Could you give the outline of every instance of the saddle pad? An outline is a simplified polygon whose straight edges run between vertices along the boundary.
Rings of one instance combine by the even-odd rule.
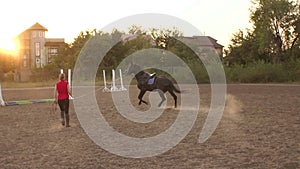
[[[154,83],[155,79],[155,77],[149,79],[147,84],[152,85]]]

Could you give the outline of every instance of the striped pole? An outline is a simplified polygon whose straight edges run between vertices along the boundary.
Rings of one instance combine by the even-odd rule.
[[[120,79],[120,83],[121,85],[120,90],[122,91],[126,91],[127,90],[123,85],[122,72],[121,68],[120,70],[119,68]]]
[[[68,69],[68,80],[69,86],[71,89],[71,69]]]
[[[0,104],[1,106],[5,106],[5,103],[3,99],[2,94],[1,81],[0,83]]]
[[[103,70],[103,77],[104,87],[103,92],[109,92],[110,91],[107,87],[106,77],[105,70]]]
[[[72,85],[71,80],[71,69],[68,69],[68,84],[71,91],[71,83]],[[69,99],[73,100],[74,98],[71,96],[69,96]]]
[[[113,92],[114,91],[118,91],[118,88],[116,87],[115,80],[115,71],[113,68],[112,73],[112,84],[111,91]]]
[[[37,100],[28,100],[14,101],[10,101],[6,102],[6,106],[10,106],[23,105],[28,104],[43,103],[47,103],[52,102],[55,100],[53,99],[41,99]]]

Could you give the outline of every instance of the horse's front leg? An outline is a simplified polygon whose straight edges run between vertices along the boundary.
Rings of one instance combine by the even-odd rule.
[[[143,100],[142,99],[146,91],[144,90],[140,90],[139,96],[138,97],[139,101],[139,105],[141,105],[141,103],[149,104],[145,101]]]

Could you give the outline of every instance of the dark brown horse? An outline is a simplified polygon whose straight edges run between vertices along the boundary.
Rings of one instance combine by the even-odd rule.
[[[154,74],[150,74],[142,70],[140,66],[136,64],[131,64],[126,72],[127,75],[134,74],[136,79],[138,83],[137,86],[140,90],[139,96],[138,97],[139,101],[139,105],[142,103],[148,104],[147,102],[142,99],[146,91],[158,91],[159,94],[162,100],[161,101],[158,106],[160,107],[162,104],[166,99],[164,93],[168,92],[167,91],[171,94],[174,99],[175,104],[174,105],[176,109],[177,105],[177,97],[174,91],[178,93],[180,93],[180,89],[179,91],[174,85],[171,80],[166,77],[162,76],[163,77],[159,77]],[[149,80],[153,82],[150,85]]]

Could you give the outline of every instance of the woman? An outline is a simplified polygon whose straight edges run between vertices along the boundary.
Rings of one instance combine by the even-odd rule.
[[[61,111],[61,119],[62,125],[65,125],[66,122],[66,127],[70,127],[69,122],[69,98],[71,95],[70,89],[67,81],[65,81],[65,75],[66,74],[63,73],[59,74],[59,80],[56,84],[55,87],[54,96],[56,105],[58,103],[59,106]]]

